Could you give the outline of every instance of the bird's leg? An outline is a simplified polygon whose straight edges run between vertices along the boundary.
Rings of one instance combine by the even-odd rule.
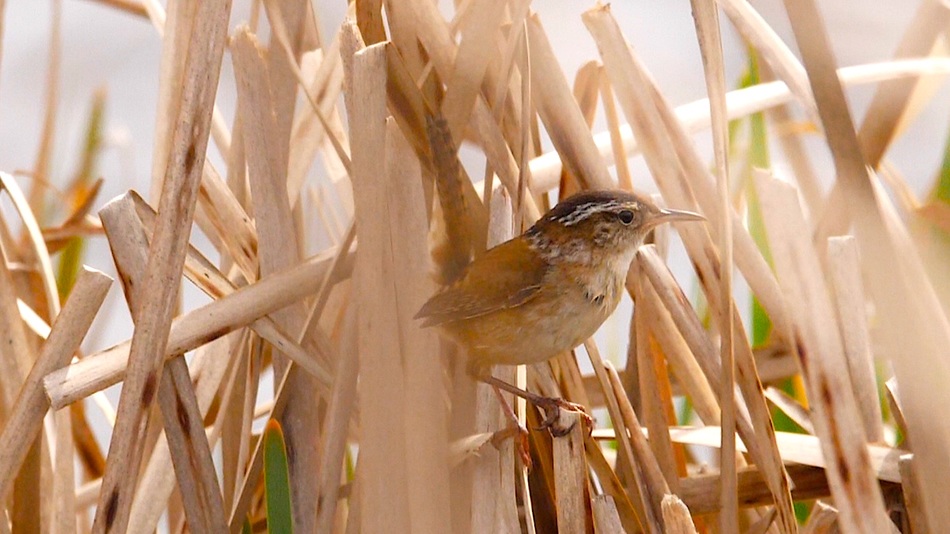
[[[518,452],[524,466],[530,470],[532,463],[529,449],[528,436],[528,431],[521,423],[513,408],[506,398],[502,395],[501,391],[497,385],[491,385],[506,416],[511,422],[518,435],[517,439]]]
[[[570,402],[560,398],[545,397],[520,388],[494,377],[490,375],[484,376],[478,376],[480,380],[498,389],[506,391],[522,398],[544,411],[546,417],[538,429],[550,429],[552,434],[557,437],[563,436],[570,432],[571,428],[564,429],[554,428],[559,416],[559,408],[579,413],[585,421],[588,428],[593,428],[593,419],[582,405]]]

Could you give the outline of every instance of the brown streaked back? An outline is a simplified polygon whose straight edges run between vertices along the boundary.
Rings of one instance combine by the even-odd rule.
[[[422,306],[415,318],[424,319],[423,326],[433,326],[478,317],[498,310],[520,306],[537,296],[549,266],[536,252],[531,249],[522,237],[518,237],[491,249],[472,263],[457,283],[434,296]]]

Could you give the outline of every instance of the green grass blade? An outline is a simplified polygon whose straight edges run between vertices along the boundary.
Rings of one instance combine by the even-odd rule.
[[[79,168],[68,190],[70,202],[74,210],[79,208],[78,204],[82,202],[89,189],[95,182],[99,156],[102,148],[102,134],[105,110],[105,91],[99,91],[94,96],[87,125],[83,153]],[[60,255],[57,267],[56,278],[60,299],[65,301],[71,290],[82,266],[85,249],[85,239],[81,237],[73,237],[64,248]]]
[[[267,424],[264,436],[264,466],[265,492],[268,532],[272,534],[291,534],[293,530],[291,495],[288,466],[285,444],[280,424],[272,419]]]
[[[940,169],[935,183],[930,196],[930,201],[941,202],[950,205],[950,136],[949,134],[945,144],[944,153]]]
[[[750,129],[749,151],[747,155],[749,165],[745,166],[745,175],[740,178],[745,185],[745,189],[748,211],[748,221],[750,234],[768,262],[772,264],[759,202],[755,189],[752,185],[751,174],[753,168],[769,168],[771,163],[768,145],[767,131],[764,114],[760,112],[752,115],[748,118]],[[767,341],[772,329],[771,321],[757,300],[753,296],[752,309],[752,347],[762,347]],[[741,85],[747,87],[760,83],[757,52],[749,47],[749,64]]]

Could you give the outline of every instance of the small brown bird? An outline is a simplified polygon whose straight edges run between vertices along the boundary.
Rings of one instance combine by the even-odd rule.
[[[471,263],[458,281],[426,302],[415,317],[424,320],[423,326],[437,326],[467,351],[469,372],[474,378],[523,397],[545,411],[546,418],[542,428],[552,426],[561,407],[587,414],[579,405],[530,393],[491,376],[490,365],[515,365],[542,362],[576,347],[593,334],[615,309],[621,298],[627,273],[635,253],[649,230],[662,223],[674,221],[703,220],[702,216],[690,212],[662,209],[645,199],[623,190],[584,191],[562,201],[523,234],[491,249]]]

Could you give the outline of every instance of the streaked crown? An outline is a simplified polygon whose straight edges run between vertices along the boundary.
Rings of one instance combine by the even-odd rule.
[[[649,200],[633,193],[619,190],[598,190],[578,193],[562,201],[542,217],[524,236],[534,249],[549,257],[557,256],[570,261],[574,257],[581,261],[589,260],[592,253],[596,254],[598,249],[620,254],[639,246],[647,232],[658,224],[675,220],[702,220],[702,216],[689,212],[661,209]]]

